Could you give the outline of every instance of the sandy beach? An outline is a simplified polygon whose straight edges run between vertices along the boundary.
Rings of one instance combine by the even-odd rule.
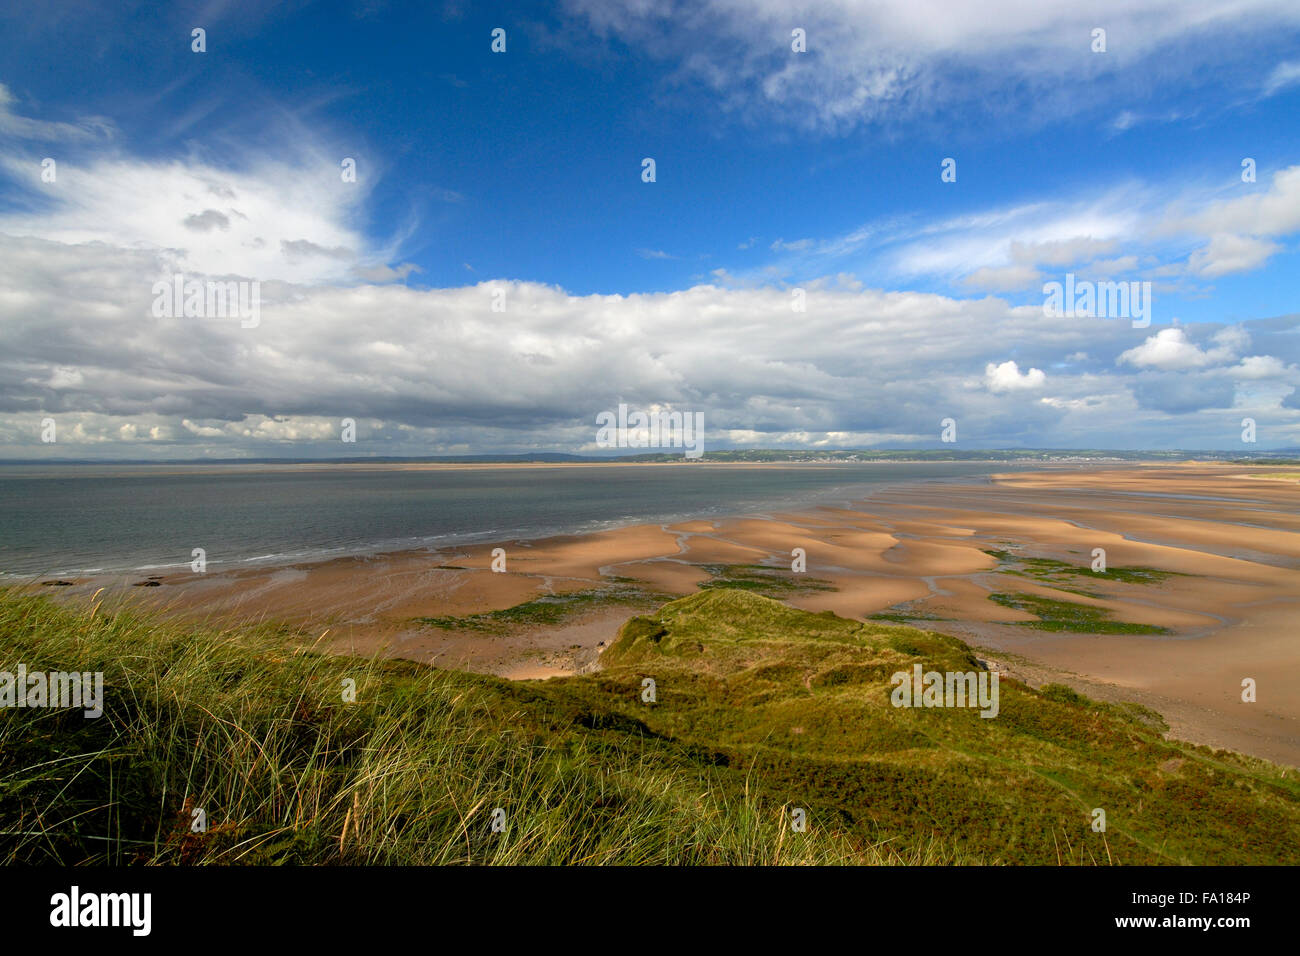
[[[286,567],[158,576],[156,587],[135,587],[137,578],[78,579],[73,586],[45,590],[80,599],[100,588],[174,613],[217,621],[274,620],[307,626],[338,652],[381,653],[520,679],[572,674],[599,666],[599,654],[630,615],[696,589],[726,565],[757,565],[790,571],[793,549],[805,549],[808,578],[823,584],[784,597],[793,606],[864,620],[882,613],[960,637],[996,661],[1001,671],[1034,684],[1061,681],[1102,699],[1136,701],[1161,712],[1175,736],[1300,767],[1300,484],[1283,469],[1211,464],[1061,468],[1001,474],[990,479],[883,486],[855,506],[628,527],[594,534],[342,559]],[[420,622],[504,610],[547,595],[586,593],[613,586],[634,592],[626,601],[597,602],[556,626],[520,626],[489,632]],[[1165,633],[1094,633],[1026,627],[1036,616],[1010,605],[1025,597],[1069,602],[1101,612],[1107,620]],[[1099,547],[1110,569],[1141,568],[1173,573],[1158,581],[1090,579],[1078,573],[1026,574],[1015,571],[1017,559],[1044,559],[1086,572]],[[1241,701],[1245,678],[1257,681],[1257,702]],[[495,547],[505,549],[505,573],[491,570]],[[994,602],[990,594],[1012,595],[1016,601]]]

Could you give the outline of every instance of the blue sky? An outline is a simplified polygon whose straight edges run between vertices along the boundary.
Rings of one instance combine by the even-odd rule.
[[[349,455],[591,449],[593,415],[620,402],[706,412],[713,445],[933,445],[935,407],[950,408],[975,446],[1233,447],[1244,415],[1261,421],[1259,447],[1300,446],[1296,275],[1300,274],[1300,7],[1268,0],[1172,2],[827,3],[802,8],[763,0],[708,0],[695,4],[573,1],[555,4],[231,4],[13,5],[0,15],[0,232],[13,284],[46,268],[43,292],[0,303],[9,360],[0,383],[0,437],[10,458],[52,453],[33,438],[46,415],[71,423],[59,454],[146,457],[337,454],[338,419],[351,413],[370,444]],[[155,277],[177,271],[267,283],[265,325],[144,328],[139,307]],[[1152,283],[1151,327],[1112,318],[1043,318],[1044,284],[1073,271],[1082,279]],[[479,312],[495,288],[510,289],[505,313]],[[809,313],[790,312],[794,287],[809,291]],[[356,159],[357,183],[339,181],[342,158]],[[40,182],[45,157],[58,160],[58,182]],[[206,53],[191,51],[192,28],[206,29]],[[791,51],[794,27],[807,31],[807,53]],[[956,182],[941,182],[941,161],[956,159]],[[641,181],[642,158],[655,158],[656,182]],[[490,51],[495,27],[506,30],[506,52]],[[1241,181],[1245,157],[1256,162],[1256,182]],[[1106,29],[1106,52],[1092,50],[1096,27]]]

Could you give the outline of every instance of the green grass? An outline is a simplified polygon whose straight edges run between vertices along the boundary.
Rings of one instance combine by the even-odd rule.
[[[641,676],[657,680],[658,705],[624,705],[656,733],[725,754],[730,765],[752,768],[777,792],[864,839],[912,848],[932,840],[955,843],[959,859],[992,862],[1250,863],[1300,861],[1300,788],[1282,769],[1258,760],[1164,740],[1160,715],[1139,706],[1098,703],[1061,686],[1048,686],[1039,693],[1011,679],[1000,681],[1000,715],[990,721],[970,710],[893,708],[889,703],[890,675],[921,660],[929,670],[980,670],[970,648],[955,638],[905,627],[863,624],[827,615],[813,615],[737,591],[714,591],[670,603],[657,614],[632,620],[605,658],[605,670],[593,679],[567,681],[575,690],[602,687],[615,698],[631,699]],[[1093,834],[1088,823],[1094,806],[1107,810],[1108,832]]]
[[[797,573],[763,565],[747,564],[728,565],[701,565],[713,576],[710,580],[699,583],[700,589],[725,588],[746,590],[756,594],[776,598],[793,595],[837,590],[830,582],[824,579],[810,577],[804,572]]]
[[[0,709],[0,863],[293,863],[297,864],[558,863],[770,864],[775,863],[1300,863],[1300,787],[1278,767],[1246,757],[1162,740],[1159,717],[1137,708],[1099,704],[1065,689],[1034,690],[1004,679],[998,717],[987,721],[971,710],[893,708],[888,676],[919,661],[928,669],[979,669],[969,647],[944,635],[799,611],[745,590],[712,588],[629,620],[594,674],[543,682],[512,682],[405,662],[330,656],[310,650],[311,636],[271,627],[216,631],[100,606],[78,611],[39,597],[0,592],[0,669],[104,671],[106,712],[96,721],[71,711]],[[807,810],[808,833],[792,833],[786,821],[793,806]],[[189,833],[190,809],[207,811],[208,832]],[[1090,832],[1091,808],[1106,808],[1108,831]],[[506,810],[506,832],[491,833],[492,810]],[[656,680],[656,703],[640,699],[645,678]],[[342,700],[343,680],[356,681],[356,703]]]
[[[868,616],[868,620],[906,624],[910,624],[915,621],[941,621],[945,619],[936,616],[920,613],[913,614],[902,612],[877,612]]]
[[[1025,593],[991,593],[988,598],[997,604],[1034,615],[1039,620],[1024,622],[1013,622],[1020,626],[1055,632],[1071,632],[1097,634],[1130,634],[1153,635],[1172,633],[1170,629],[1154,625],[1132,623],[1112,620],[1107,610]]]
[[[666,596],[634,587],[625,586],[620,578],[613,587],[595,588],[543,596],[505,609],[460,616],[435,616],[413,618],[414,623],[443,630],[475,631],[485,633],[503,633],[528,628],[557,626],[601,608],[616,606],[649,607],[666,600]]]
[[[716,780],[716,766],[605,706],[587,707],[559,689],[440,670],[409,662],[336,657],[300,650],[294,633],[267,628],[216,633],[102,608],[80,613],[34,598],[0,593],[0,668],[103,670],[106,712],[90,720],[77,711],[0,709],[0,862],[32,864],[228,863],[361,864],[512,863],[615,863],[728,864],[889,862],[901,859],[894,851],[837,839],[827,826],[794,838],[779,802]],[[207,812],[208,832],[190,833],[191,809]],[[505,833],[491,832],[491,814],[499,806],[507,813]],[[343,679],[356,681],[356,703],[342,701]]]
[[[1141,566],[1125,567],[1109,567],[1106,571],[1092,572],[1090,562],[1075,564],[1054,559],[1019,556],[1003,550],[986,550],[983,552],[996,558],[1005,565],[1014,565],[1014,567],[1001,567],[997,570],[1033,578],[1055,584],[1064,578],[1077,577],[1099,581],[1112,581],[1136,584],[1150,584],[1159,583],[1174,577],[1185,577],[1182,573]]]
[[[1094,599],[1104,599],[1105,595],[1094,590],[1077,586],[1077,582],[1086,581],[1095,583],[1112,582],[1141,585],[1159,584],[1173,577],[1185,577],[1182,573],[1141,566],[1111,567],[1103,572],[1093,572],[1089,562],[1080,565],[1054,559],[1022,556],[1005,550],[985,549],[985,553],[999,560],[998,572],[1028,579],[1062,592]],[[1090,633],[1165,634],[1172,633],[1168,628],[1112,621],[1107,611],[1075,603],[1020,593],[995,593],[989,598],[1001,605],[1034,614],[1040,620],[1032,622],[1017,622],[1023,626],[1050,631]]]

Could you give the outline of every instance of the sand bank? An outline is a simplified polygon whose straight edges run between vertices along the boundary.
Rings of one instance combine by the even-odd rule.
[[[882,612],[958,636],[998,657],[1009,672],[1035,683],[1060,680],[1098,696],[1142,702],[1164,714],[1177,736],[1300,766],[1300,484],[1263,476],[1278,469],[1206,464],[1052,469],[949,482],[883,486],[858,506],[623,528],[589,535],[351,558],[288,567],[164,576],[156,588],[134,588],[137,579],[87,579],[57,591],[80,596],[100,587],[179,614],[222,620],[282,620],[316,629],[339,651],[378,652],[519,678],[547,677],[590,670],[627,616],[672,596],[691,593],[726,565],[756,565],[789,571],[794,548],[805,549],[807,573],[824,587],[784,596],[794,606],[863,620]],[[432,627],[420,620],[497,612],[540,598],[587,594],[603,588],[624,593],[621,604],[592,600],[558,625],[516,623],[500,629]],[[993,594],[1063,601],[1096,611],[1112,622],[1167,634],[1054,632],[1024,626],[1036,615],[989,598]],[[1062,569],[1088,569],[1095,549],[1105,549],[1108,568],[1147,568],[1175,574],[1158,581],[1110,580]],[[1018,563],[1027,557],[1060,562],[1050,574]],[[1241,702],[1242,679],[1257,681],[1258,702]],[[492,549],[505,548],[506,572],[492,571]]]

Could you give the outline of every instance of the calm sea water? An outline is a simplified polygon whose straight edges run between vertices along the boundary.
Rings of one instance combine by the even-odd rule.
[[[826,464],[755,468],[705,464],[673,467],[501,468],[417,471],[263,471],[252,474],[218,466],[0,466],[0,574],[20,576],[173,569],[189,565],[192,548],[204,547],[210,568],[322,559],[336,556],[591,531],[628,524],[737,514],[861,499],[884,483],[952,479],[1018,469],[1007,463],[943,462],[919,464]]]

